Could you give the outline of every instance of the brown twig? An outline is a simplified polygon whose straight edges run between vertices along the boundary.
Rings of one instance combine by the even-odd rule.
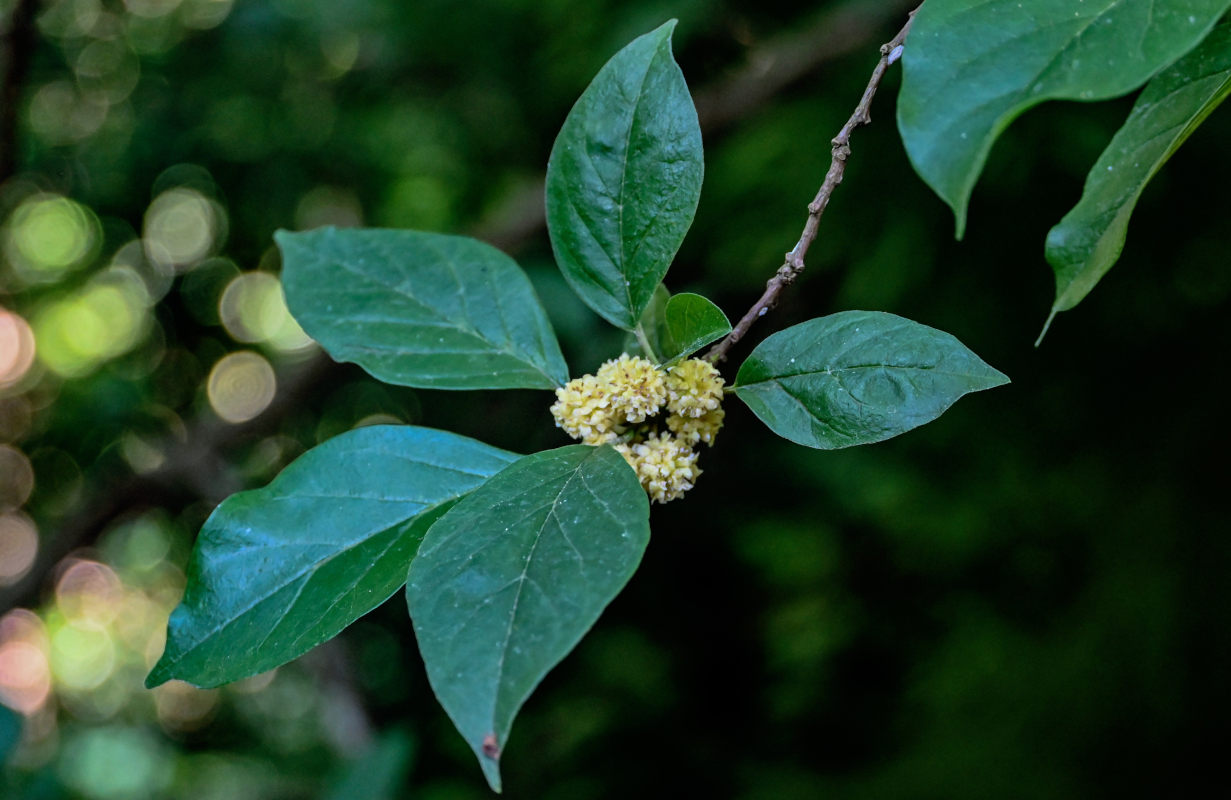
[[[816,238],[820,219],[838,185],[842,182],[850,152],[850,138],[855,128],[870,123],[870,106],[882,79],[889,66],[898,60],[917,11],[917,7],[910,12],[906,23],[894,37],[880,48],[881,55],[861,98],[852,114],[836,136],[831,141],[831,163],[819,191],[808,207],[808,215],[801,237],[792,249],[786,253],[784,263],[767,283],[764,293],[739,321],[730,333],[711,348],[705,357],[713,363],[721,361],[731,347],[741,340],[757,319],[765,315],[775,304],[782,291],[797,279],[804,269],[807,250]]]

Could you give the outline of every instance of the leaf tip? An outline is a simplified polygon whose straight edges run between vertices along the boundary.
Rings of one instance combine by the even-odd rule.
[[[153,689],[165,683],[170,679],[170,675],[166,674],[167,670],[162,659],[151,669],[144,681],[144,685],[146,689]]]
[[[484,753],[479,756],[480,765],[489,786],[494,793],[502,794],[502,780],[499,767],[499,757],[489,757]]]

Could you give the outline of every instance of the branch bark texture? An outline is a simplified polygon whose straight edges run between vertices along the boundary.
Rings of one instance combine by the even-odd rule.
[[[730,333],[711,348],[705,357],[715,364],[724,359],[729,349],[742,339],[754,323],[774,306],[783,290],[795,281],[804,270],[806,253],[817,236],[820,220],[834,192],[843,179],[848,159],[851,153],[850,143],[851,135],[856,128],[871,123],[870,107],[885,73],[900,57],[918,6],[909,15],[906,23],[892,39],[881,46],[881,56],[859,101],[852,114],[831,142],[831,163],[818,192],[807,208],[807,218],[800,238],[792,249],[785,254],[784,262],[767,284],[763,294],[735,325]]]

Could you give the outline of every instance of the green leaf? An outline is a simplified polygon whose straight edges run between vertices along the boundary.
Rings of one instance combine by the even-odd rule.
[[[169,619],[166,650],[146,680],[150,688],[173,678],[208,688],[253,675],[287,662],[328,639],[391,596],[400,587],[425,531],[451,504],[516,459],[515,455],[455,434],[410,426],[371,426],[344,433],[301,455],[265,488],[235,494],[218,506],[203,526],[190,561],[184,598]]]
[[[517,711],[547,672],[571,650],[634,573],[649,540],[648,501],[633,470],[613,448],[574,445],[523,457],[456,505],[430,529],[410,570],[407,586],[408,605],[431,685],[452,721],[474,751],[492,788],[500,791],[499,758]]]
[[[955,212],[958,239],[963,235],[969,196],[996,137],[1023,111],[1048,99],[1097,100],[1119,96],[1138,87],[1199,43],[1231,4],[1231,0],[1030,0],[928,0],[918,11],[903,54],[904,75],[898,105],[898,123],[905,147],[917,172]]]
[[[355,362],[380,380],[401,385],[434,389],[553,388],[568,380],[567,368],[546,315],[527,277],[511,258],[491,246],[467,237],[401,230],[322,228],[300,233],[280,231],[274,236],[283,254],[283,279],[289,308],[302,327],[337,360]]]
[[[892,314],[880,312],[846,311],[798,324],[768,337],[755,348],[738,372],[734,391],[772,431],[791,441],[814,448],[835,449],[885,440],[936,419],[962,395],[1008,383],[1008,378],[982,361],[952,335]]]
[[[10,755],[20,741],[22,726],[22,717],[4,705],[0,703],[0,769],[4,768]],[[4,778],[0,774],[0,786]]]
[[[731,332],[732,328],[724,313],[713,303],[703,296],[690,293],[681,293],[671,297],[666,307],[665,318],[669,345],[662,355],[669,361],[685,357]]]
[[[1089,173],[1080,202],[1048,233],[1046,255],[1055,272],[1056,294],[1051,313],[1067,310],[1079,303],[1116,262],[1123,247],[1130,216],[1146,184],[1197,127],[1231,92],[1231,19],[1218,26],[1196,49],[1152,80],[1141,93],[1125,123]]]
[[[638,328],[643,333],[651,351],[646,353],[646,348],[638,339],[636,332],[627,333],[624,338],[624,350],[628,353],[641,353],[644,357],[653,361],[657,361],[668,345],[665,314],[667,304],[671,296],[669,291],[661,282],[656,288],[639,321]]]
[[[634,40],[604,66],[570,112],[556,140],[548,164],[546,183],[547,224],[556,258],[565,277],[585,303],[617,327],[633,330],[675,255],[693,219],[699,198],[703,172],[701,135],[696,113],[682,74],[670,53],[674,20]]]

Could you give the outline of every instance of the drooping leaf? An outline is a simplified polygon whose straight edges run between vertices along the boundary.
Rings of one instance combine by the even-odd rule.
[[[666,307],[665,316],[669,345],[663,355],[668,360],[685,357],[726,335],[733,329],[724,313],[711,301],[699,294],[683,293],[671,297]]]
[[[928,0],[918,11],[903,54],[904,75],[897,108],[899,130],[915,170],[955,212],[958,238],[964,231],[968,199],[996,137],[1023,111],[1048,99],[1097,100],[1119,96],[1138,87],[1199,43],[1231,4],[1231,0],[1030,0]]]
[[[456,505],[431,527],[408,574],[407,600],[427,674],[438,699],[476,755],[491,786],[500,790],[499,758],[517,711],[546,673],[571,650],[632,575],[649,540],[648,501],[633,470],[613,448],[574,445],[523,457]]]
[[[571,110],[555,142],[548,164],[546,183],[547,224],[556,258],[565,277],[583,300],[613,325],[632,331],[667,270],[691,224],[698,203],[703,172],[701,135],[697,115],[682,74],[671,54],[671,38],[675,20],[639,37],[614,56],[601,70]]]
[[[1127,120],[1089,173],[1080,202],[1048,233],[1046,255],[1055,272],[1056,292],[1052,313],[1067,310],[1079,303],[1116,262],[1123,247],[1130,216],[1146,184],[1188,137],[1231,92],[1231,19],[1219,25],[1197,48],[1150,81],[1137,100]]]
[[[218,506],[202,527],[189,565],[185,595],[169,620],[166,650],[146,680],[151,687],[174,678],[207,688],[250,676],[283,664],[332,637],[393,594],[404,582],[409,565],[426,530],[450,505],[516,459],[516,455],[455,434],[411,426],[373,426],[350,431],[313,448],[284,469],[267,487],[235,494]]]
[[[513,260],[499,250],[471,238],[405,230],[326,228],[297,233],[280,231],[274,236],[283,254],[283,279],[289,308],[302,327],[336,359],[355,362],[377,378],[393,384],[435,389],[553,388],[568,380],[567,369],[546,315],[527,277]]]
[[[982,361],[952,335],[885,312],[846,311],[798,324],[768,337],[755,348],[737,373],[735,392],[763,422],[779,435],[794,442],[819,449],[835,449],[885,440],[936,419],[962,395],[1008,383],[1008,378]]]

